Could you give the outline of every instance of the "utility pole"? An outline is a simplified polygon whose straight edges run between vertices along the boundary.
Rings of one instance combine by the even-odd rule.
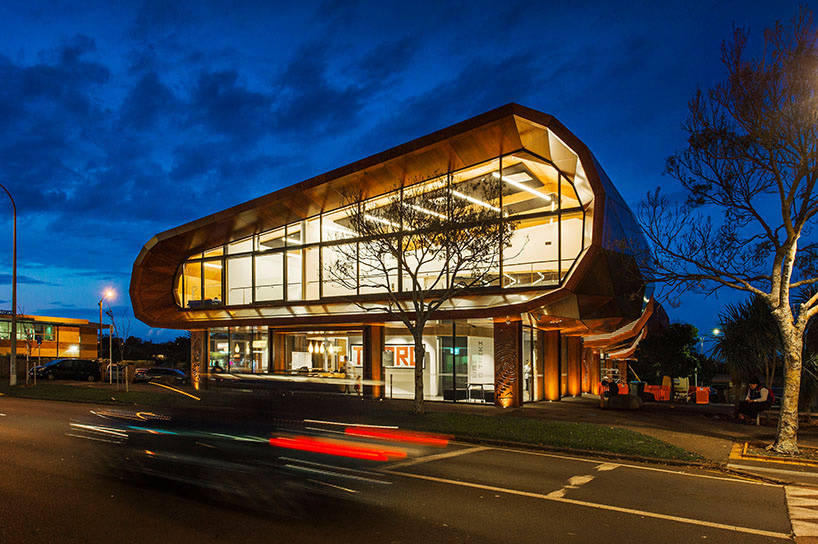
[[[17,230],[16,211],[16,205],[12,196],[6,187],[0,184],[0,188],[4,190],[10,199],[12,204],[13,212],[13,249],[12,272],[12,314],[10,338],[11,348],[9,367],[10,374],[9,381],[10,385],[14,387],[17,383],[16,368],[17,338],[16,332],[17,318],[17,239],[16,234]]]

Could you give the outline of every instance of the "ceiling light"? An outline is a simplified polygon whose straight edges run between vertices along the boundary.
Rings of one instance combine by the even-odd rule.
[[[500,209],[490,204],[455,190],[452,190],[452,194],[457,197],[468,201],[474,204],[493,210],[493,211],[500,212]]]
[[[205,262],[204,265],[206,267],[220,269],[222,268],[222,264],[218,263]]]
[[[447,219],[447,216],[438,212],[424,208],[420,206],[404,202],[403,205],[409,207],[418,211],[425,214],[434,216],[438,217],[442,219]]]
[[[399,228],[401,226],[389,220],[368,214],[364,214],[365,219],[376,222],[391,226],[395,228]]]
[[[507,183],[522,190],[526,191],[534,195],[544,199],[549,202],[553,201],[552,200],[551,196],[529,187],[518,181],[511,179],[511,176],[505,175],[502,176],[502,180]],[[493,171],[492,176],[496,179],[500,179],[500,174]],[[527,181],[533,179],[526,175]]]

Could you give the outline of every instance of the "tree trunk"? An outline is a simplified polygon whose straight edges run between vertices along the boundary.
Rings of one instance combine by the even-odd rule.
[[[425,413],[424,402],[423,365],[425,357],[423,338],[423,327],[418,327],[414,334],[415,350],[415,367],[414,371],[415,379],[414,413],[421,414]]]
[[[776,440],[772,447],[774,451],[787,454],[794,454],[798,452],[797,442],[799,397],[802,365],[802,347],[803,333],[787,323],[782,327],[780,323],[784,348],[784,392],[781,400],[780,417],[777,432]]]

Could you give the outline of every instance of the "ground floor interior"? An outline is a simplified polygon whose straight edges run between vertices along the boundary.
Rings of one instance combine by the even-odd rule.
[[[423,335],[423,355],[418,362],[414,339],[409,330],[400,323],[292,328],[257,327],[224,327],[192,332],[192,375],[201,385],[207,386],[206,380],[220,374],[296,376],[305,379],[315,378],[323,383],[339,382],[337,391],[383,398],[414,398],[416,361],[422,365],[424,398],[429,400],[518,406],[526,402],[553,400],[585,393],[598,394],[599,377],[613,373],[626,375],[621,364],[608,359],[596,349],[585,348],[581,337],[563,334],[559,331],[538,329],[522,316],[517,318],[445,320],[428,322]]]

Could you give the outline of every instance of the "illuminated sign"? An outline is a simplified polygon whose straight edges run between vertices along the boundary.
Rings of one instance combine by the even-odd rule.
[[[415,368],[415,349],[414,345],[402,344],[387,344],[383,350],[392,356],[384,357],[384,366],[400,368]],[[363,354],[363,345],[351,345],[350,363],[354,366],[362,366]],[[390,358],[392,359],[391,364],[387,364]]]

